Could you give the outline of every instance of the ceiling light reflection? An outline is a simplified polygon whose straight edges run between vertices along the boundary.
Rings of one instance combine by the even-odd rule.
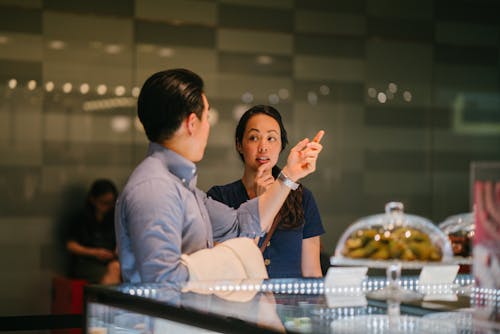
[[[105,47],[105,52],[112,55],[120,53],[122,50],[122,46],[117,44],[110,44]]]
[[[11,89],[15,89],[17,86],[17,80],[15,79],[10,79],[8,82],[8,87]]]
[[[49,42],[49,48],[56,50],[61,50],[65,48],[66,47],[66,43],[64,41],[58,40],[53,40]]]
[[[320,93],[323,95],[329,95],[330,91],[330,88],[326,85],[321,85],[319,89]]]
[[[46,81],[45,88],[47,92],[52,92],[54,90],[55,86],[53,82],[52,81],[48,81],[47,83]]]
[[[375,88],[371,87],[369,88],[368,89],[368,96],[371,98],[376,98],[377,94],[377,92]]]
[[[90,100],[83,103],[82,109],[85,111],[103,111],[116,108],[122,108],[133,107],[136,105],[136,101],[134,98],[126,97],[115,97],[117,98],[102,99],[94,100]]]
[[[170,48],[162,48],[158,51],[158,55],[161,57],[169,58],[173,56],[175,52],[174,53],[174,49]]]
[[[307,99],[310,105],[316,105],[318,102],[318,96],[315,92],[311,91],[307,93]]]
[[[90,87],[89,84],[85,83],[84,83],[80,85],[80,93],[84,95],[88,93],[90,91]]]
[[[379,92],[377,96],[378,101],[381,103],[385,103],[387,101],[387,97],[385,93],[381,92]]]
[[[101,84],[97,86],[96,91],[98,95],[102,95],[106,94],[107,90],[107,86],[105,84]]]
[[[404,91],[403,96],[404,100],[407,102],[411,102],[412,98],[412,96],[411,92],[407,91]]]
[[[249,92],[245,92],[242,96],[241,98],[242,102],[246,103],[248,104],[253,102],[254,98],[253,94]]]
[[[134,86],[131,91],[132,96],[136,98],[139,96],[140,92],[140,88],[136,86]]]
[[[260,55],[262,56],[258,56],[256,60],[258,64],[265,65],[269,65],[273,62],[273,58],[269,56],[265,55]]]
[[[280,99],[278,95],[273,93],[268,96],[268,100],[270,104],[275,105],[279,104]]]
[[[34,80],[30,80],[29,82],[28,80],[27,86],[28,90],[32,90],[31,91],[35,89],[36,89],[37,85],[36,81]]]
[[[131,122],[129,117],[125,116],[114,116],[111,120],[111,128],[114,132],[121,133],[125,132],[130,129],[131,125]]]
[[[114,91],[116,96],[123,96],[125,94],[126,90],[124,86],[120,85],[116,87],[115,86],[115,91]]]
[[[67,82],[63,84],[62,87],[63,92],[67,94],[71,92],[72,90],[72,84],[68,82]]]
[[[284,100],[288,99],[290,96],[289,90],[285,88],[281,88],[280,90],[279,88],[278,95],[279,97]]]
[[[9,38],[6,36],[0,35],[0,44],[5,44],[9,42]]]
[[[391,82],[390,84],[389,82],[388,88],[389,92],[394,93],[392,94],[396,93],[398,88],[396,84]]]

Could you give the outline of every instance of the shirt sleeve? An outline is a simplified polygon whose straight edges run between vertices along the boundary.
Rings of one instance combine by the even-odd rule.
[[[210,197],[205,196],[205,204],[211,220],[214,240],[221,241],[236,237],[245,237],[254,238],[257,236],[261,235],[260,219],[258,205],[258,198],[250,200],[242,204],[238,209],[234,209]]]
[[[305,188],[303,190],[303,205],[304,211],[305,223],[303,231],[303,239],[305,239],[320,235],[325,233],[318,208],[313,195],[311,191]]]
[[[183,213],[186,209],[183,200],[176,189],[176,185],[160,179],[151,179],[138,184],[127,199],[126,214],[132,249],[136,259],[135,259],[142,282],[156,282],[169,281],[182,282],[188,280],[188,270],[180,261],[182,241],[182,229],[185,218]],[[163,183],[160,187],[157,183]]]

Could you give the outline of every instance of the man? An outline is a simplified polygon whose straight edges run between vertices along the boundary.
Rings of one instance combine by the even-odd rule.
[[[116,210],[116,233],[123,280],[131,283],[171,281],[182,282],[189,280],[188,268],[180,261],[181,254],[191,254],[201,249],[213,247],[213,240],[220,241],[236,237],[254,238],[267,231],[289,192],[294,186],[296,181],[314,171],[318,155],[323,147],[319,143],[324,131],[319,132],[314,141],[304,139],[292,149],[279,180],[275,181],[264,194],[242,205],[239,209],[235,210],[207,197],[205,193],[196,187],[197,175],[195,163],[203,158],[209,134],[208,110],[209,105],[203,90],[203,81],[197,74],[185,69],[174,69],[156,73],[146,80],[138,99],[138,115],[150,142],[147,156],[134,170],[118,199]]]

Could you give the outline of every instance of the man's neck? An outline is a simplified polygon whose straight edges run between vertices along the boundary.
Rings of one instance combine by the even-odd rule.
[[[174,139],[165,140],[161,142],[158,142],[158,144],[170,150],[187,159],[191,161],[188,154],[189,151],[185,149],[186,145],[182,145],[183,142],[181,140],[177,140],[173,138]]]

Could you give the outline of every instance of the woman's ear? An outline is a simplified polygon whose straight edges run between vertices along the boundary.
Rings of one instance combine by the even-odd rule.
[[[236,148],[239,153],[242,154],[242,147],[240,142],[236,142]]]

